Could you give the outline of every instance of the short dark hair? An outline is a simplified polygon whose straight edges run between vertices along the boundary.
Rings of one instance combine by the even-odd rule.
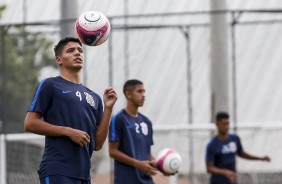
[[[123,88],[123,93],[126,94],[126,91],[131,91],[132,90],[134,86],[138,85],[142,85],[143,84],[140,80],[134,79],[129,79],[131,80],[127,80],[124,85]]]
[[[73,37],[66,37],[62,39],[61,39],[54,48],[55,56],[57,56],[61,54],[64,47],[66,45],[70,42],[75,42],[80,44],[81,47],[82,45],[81,41],[77,38]]]
[[[219,121],[223,119],[229,119],[229,114],[226,112],[218,112],[216,115],[216,121]]]

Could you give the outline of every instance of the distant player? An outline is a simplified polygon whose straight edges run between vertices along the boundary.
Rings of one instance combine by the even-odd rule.
[[[116,92],[110,87],[105,90],[103,96],[103,102],[100,96],[86,87],[81,82],[81,70],[84,64],[84,55],[81,42],[76,38],[68,37],[59,41],[54,50],[55,52],[56,62],[60,67],[60,76],[48,78],[41,81],[37,88],[32,102],[26,115],[24,127],[26,131],[42,135],[45,135],[45,148],[40,166],[38,171],[41,184],[90,184],[91,157],[93,152],[101,149],[107,137],[109,124],[113,106],[117,99]]]
[[[134,80],[129,80],[124,84],[123,91],[127,101],[126,107],[112,117],[109,135],[109,154],[114,160],[114,184],[154,184],[153,180],[151,176],[156,174],[157,170],[155,167],[155,160],[151,153],[151,147],[153,144],[153,130],[151,121],[144,115],[138,112],[139,107],[143,106],[145,99],[145,91],[143,83],[141,81],[133,79]]]
[[[267,156],[260,157],[254,156],[245,152],[242,146],[240,139],[237,135],[229,133],[229,117],[228,113],[224,112],[219,112],[216,116],[217,135],[211,139],[207,146],[206,153],[206,164],[207,170],[211,175],[210,184],[238,184],[236,170],[236,155],[242,158],[252,160],[270,161],[270,158]]]

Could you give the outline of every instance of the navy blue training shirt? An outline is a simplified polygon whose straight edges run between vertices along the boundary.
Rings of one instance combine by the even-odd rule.
[[[130,115],[123,109],[118,113],[112,117],[109,133],[109,141],[119,141],[119,150],[129,156],[138,160],[150,160],[151,152],[151,147],[153,144],[153,135],[152,124],[150,120],[145,116],[139,113],[137,118]],[[114,184],[153,184],[152,177],[146,174],[140,170],[136,168],[122,163],[115,160],[114,163]]]
[[[207,146],[206,153],[206,162],[213,162],[215,167],[216,167],[223,169],[228,169],[233,171],[236,172],[236,155],[239,153],[243,152],[243,148],[241,144],[240,138],[237,135],[233,134],[229,134],[227,140],[222,141],[217,138],[217,136],[213,137],[210,141]],[[234,184],[226,177],[222,175],[216,175],[212,174],[211,179],[211,184]]]
[[[39,170],[38,171],[40,178],[51,175],[62,175],[85,180],[90,180],[90,172],[91,164],[90,159],[94,149],[95,145],[96,128],[101,120],[103,112],[103,105],[100,96],[81,84],[76,84],[66,80],[59,76],[57,77],[49,78],[41,81],[37,88],[32,102],[28,111],[31,112],[36,112],[40,113],[45,121],[51,124],[69,127],[87,132],[90,136],[90,143],[83,147],[80,146],[67,137],[56,137],[46,136],[45,143],[45,148]]]

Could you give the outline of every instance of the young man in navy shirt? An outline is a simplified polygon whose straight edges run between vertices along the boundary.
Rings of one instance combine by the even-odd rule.
[[[114,160],[114,184],[154,184],[153,180],[151,176],[157,174],[154,158],[151,154],[151,147],[153,144],[153,133],[152,124],[149,119],[138,111],[139,107],[143,106],[145,99],[145,91],[143,83],[141,81],[133,79],[134,80],[129,80],[124,84],[123,91],[127,101],[126,107],[112,117],[109,135],[109,154]]]
[[[109,124],[113,106],[117,99],[116,92],[110,87],[105,89],[102,100],[99,95],[81,84],[81,72],[84,62],[84,56],[81,42],[76,38],[68,37],[59,41],[54,50],[55,52],[56,62],[60,67],[60,76],[48,78],[40,82],[35,93],[31,104],[26,116],[24,126],[26,131],[42,135],[45,135],[45,148],[40,166],[38,172],[41,184],[90,184],[91,180],[90,175],[91,163],[90,159],[93,152],[101,149],[107,137]]]
[[[236,171],[236,155],[242,158],[252,160],[270,161],[270,158],[267,156],[259,157],[246,153],[243,148],[240,139],[237,135],[229,133],[229,114],[225,112],[219,112],[216,116],[217,135],[213,137],[210,141],[207,146],[206,153],[206,164],[207,170],[211,175],[210,184],[238,184],[237,176]]]

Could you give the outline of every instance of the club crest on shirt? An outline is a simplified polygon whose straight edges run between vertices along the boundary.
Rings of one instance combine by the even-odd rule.
[[[148,135],[148,127],[146,123],[145,122],[141,122],[143,123],[140,123],[142,133],[145,135]]]
[[[137,134],[142,133],[144,135],[148,135],[148,125],[144,122],[143,122],[139,124],[135,122],[135,129],[136,133],[139,133]]]
[[[85,94],[87,103],[89,103],[93,108],[95,106],[95,102],[94,99],[89,93],[85,92],[83,93]]]
[[[223,145],[222,150],[222,152],[223,154],[234,153],[237,151],[237,146],[235,142],[231,142],[225,145]]]

